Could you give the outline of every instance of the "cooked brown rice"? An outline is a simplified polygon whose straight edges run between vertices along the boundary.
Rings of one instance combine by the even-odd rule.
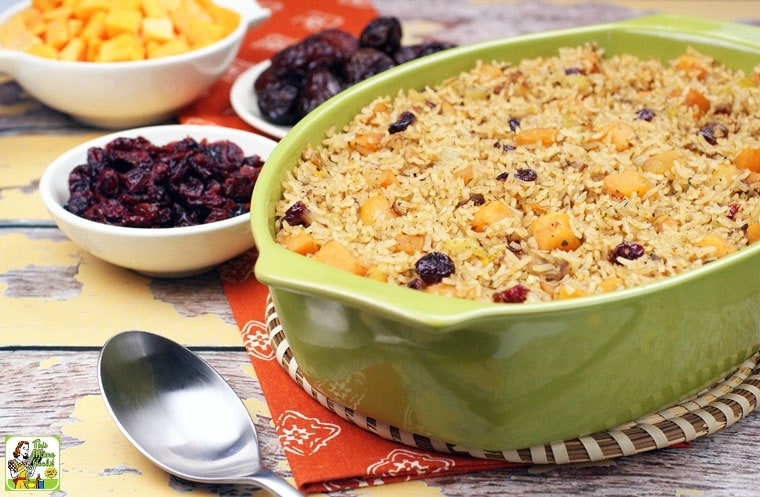
[[[330,240],[338,241],[355,259],[355,272],[396,285],[407,285],[416,278],[415,262],[428,252],[442,252],[454,260],[455,272],[437,284],[423,285],[427,290],[469,299],[492,300],[494,294],[521,284],[528,290],[527,301],[542,301],[591,294],[639,285],[702,265],[753,242],[760,222],[760,172],[733,164],[742,150],[760,149],[760,65],[752,75],[732,70],[691,49],[676,60],[665,63],[625,55],[604,57],[601,48],[591,45],[560,49],[557,56],[523,60],[519,64],[478,62],[473,69],[432,88],[400,92],[394,97],[377,98],[341,130],[330,130],[320,145],[308,147],[285,183],[283,197],[277,208],[278,220],[299,200],[309,209],[309,222],[293,226],[282,220],[276,239],[287,246],[292,235],[307,233],[310,243],[294,249],[310,257]],[[573,235],[553,249],[539,248],[533,221],[547,213],[566,213]],[[645,249],[642,257],[609,259],[620,242],[636,243]],[[404,131],[389,133],[389,126],[408,110],[417,118]],[[477,221],[482,204],[500,200],[501,214]],[[616,176],[622,193],[605,182],[605,178],[625,171],[628,176]],[[651,120],[642,119],[637,113],[644,108],[655,112]],[[535,180],[523,171],[535,171]]]

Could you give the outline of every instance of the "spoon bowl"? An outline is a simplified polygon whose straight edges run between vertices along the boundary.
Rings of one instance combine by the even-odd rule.
[[[160,468],[180,478],[205,483],[251,484],[268,490],[276,495],[288,497],[302,495],[283,479],[262,466],[256,429],[242,401],[219,373],[193,352],[173,341],[155,334],[139,331],[126,331],[112,337],[103,345],[98,364],[99,384],[105,404],[119,428],[135,447]]]

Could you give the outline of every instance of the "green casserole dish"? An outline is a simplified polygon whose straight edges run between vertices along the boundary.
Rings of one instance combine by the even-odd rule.
[[[282,183],[308,144],[317,144],[330,126],[340,127],[375,97],[436,84],[473,66],[477,60],[519,60],[556,54],[558,48],[596,42],[609,55],[624,53],[667,61],[683,53],[688,45],[731,68],[750,72],[760,61],[760,27],[673,16],[653,16],[626,21],[515,37],[459,47],[399,66],[342,92],[305,117],[276,146],[255,186],[252,203],[252,229],[259,254],[254,273],[268,287],[293,354],[307,380],[327,397],[363,415],[416,434],[459,446],[498,451],[524,448],[587,435],[619,425],[678,402],[725,375],[760,348],[760,245],[753,245],[699,268],[640,287],[568,300],[532,304],[506,305],[443,297],[358,277],[293,253],[276,243],[275,205],[282,195]]]

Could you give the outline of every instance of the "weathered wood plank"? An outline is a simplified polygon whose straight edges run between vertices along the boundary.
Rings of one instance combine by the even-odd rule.
[[[452,497],[479,495],[488,496],[542,496],[561,495],[630,496],[697,495],[750,497],[756,495],[760,477],[757,473],[755,459],[760,452],[760,416],[754,413],[744,420],[722,431],[696,441],[689,448],[676,448],[648,453],[603,463],[561,467],[553,466],[536,466],[427,479],[425,485],[438,491],[440,495]],[[5,367],[4,380],[0,389],[0,425],[4,434],[35,433],[46,435],[61,435],[64,448],[82,443],[60,430],[63,423],[76,421],[69,419],[78,399],[99,394],[96,371],[98,351],[28,350],[1,350],[0,361]],[[242,398],[264,402],[258,382],[249,376],[250,364],[244,352],[213,351],[199,353],[223,374]],[[262,453],[269,466],[287,477],[285,455],[278,441],[270,418],[258,412],[254,414],[262,445]],[[34,403],[20,402],[17,392],[29,392],[23,397],[36,399]],[[357,495],[347,491],[330,494],[338,496]],[[236,490],[217,488],[225,496]],[[174,482],[191,487],[195,484]]]

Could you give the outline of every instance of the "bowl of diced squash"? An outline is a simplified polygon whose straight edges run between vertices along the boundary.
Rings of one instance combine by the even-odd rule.
[[[45,105],[69,115],[80,122],[97,127],[117,129],[166,121],[178,109],[192,102],[220,78],[230,66],[248,30],[268,18],[271,13],[252,0],[24,0],[0,13],[0,71],[8,74],[27,92]]]

